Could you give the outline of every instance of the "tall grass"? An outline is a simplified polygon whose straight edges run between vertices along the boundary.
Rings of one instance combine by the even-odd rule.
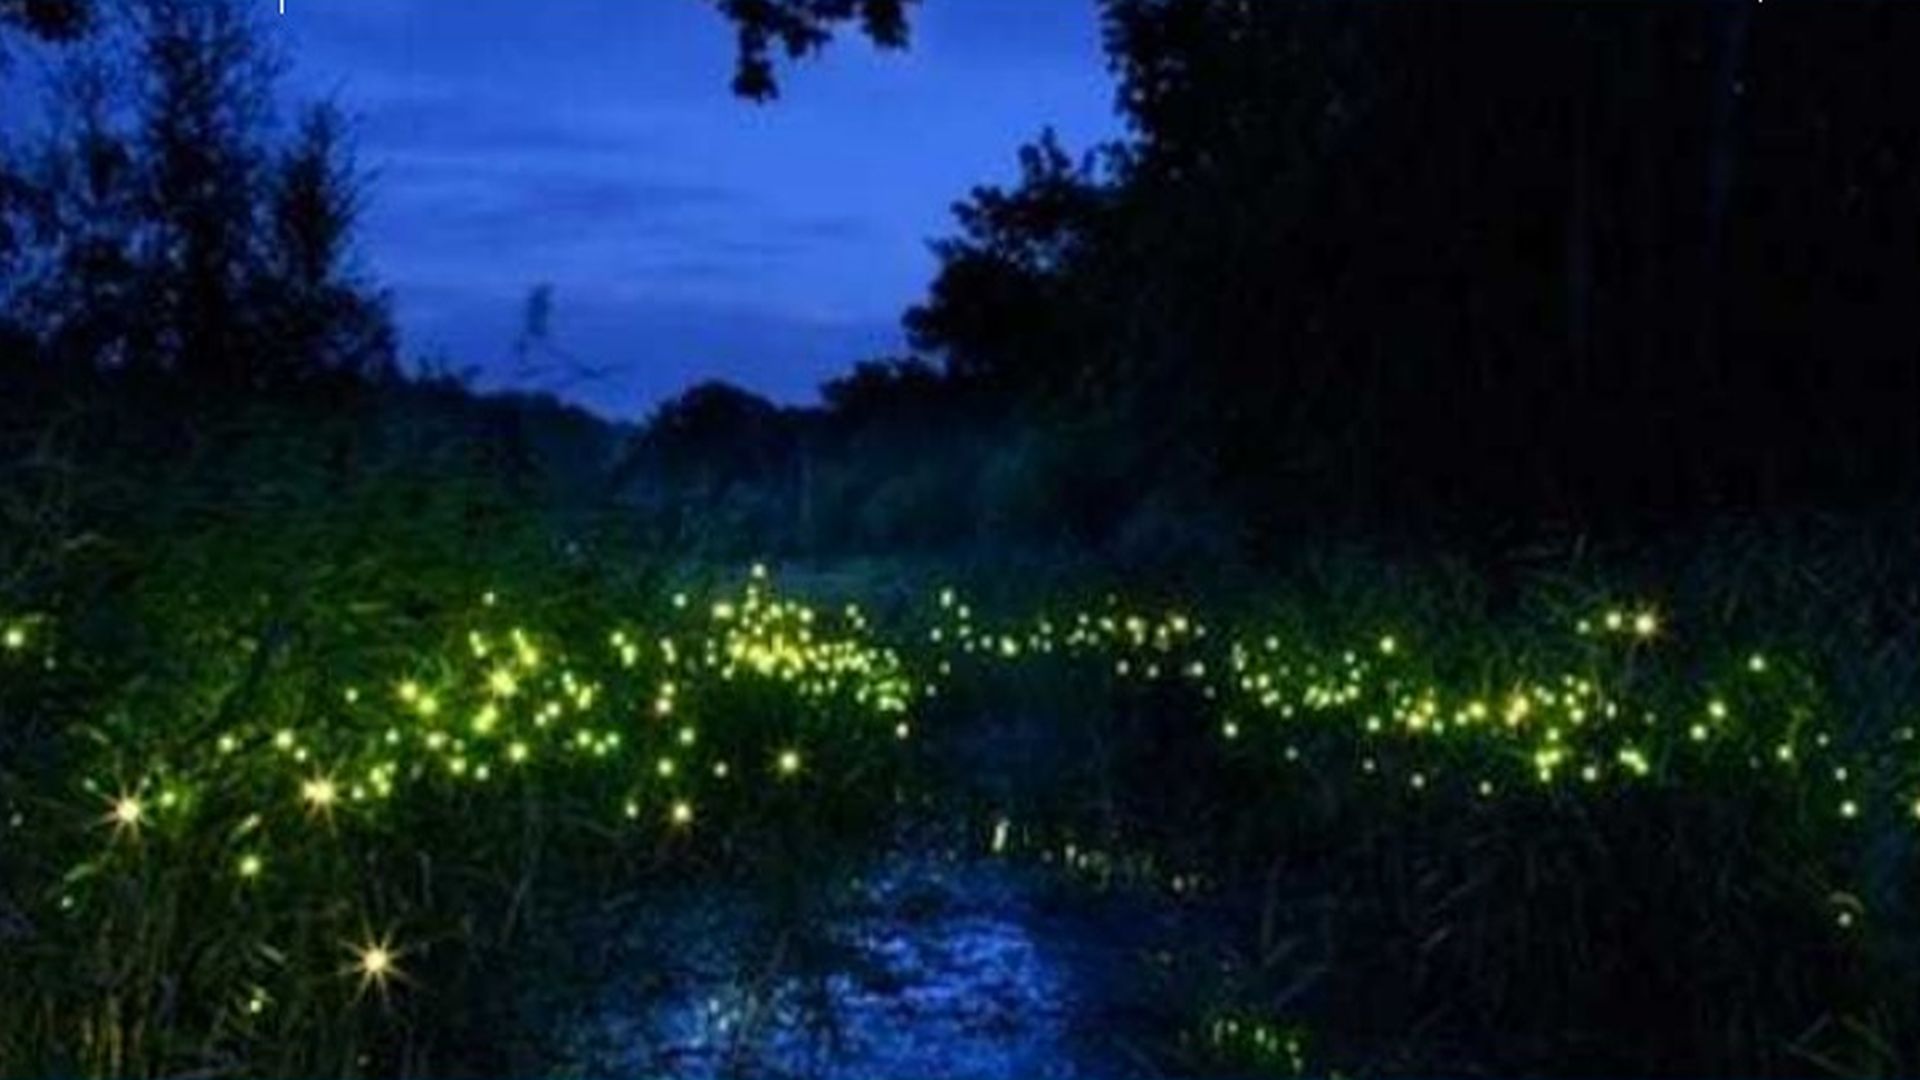
[[[503,1073],[538,1067],[543,1047],[500,1034],[544,1022],[520,1012],[531,962],[577,945],[581,911],[636,890],[750,874],[790,897],[906,815],[975,816],[1111,880],[1123,862],[1137,880],[1218,912],[1238,962],[1178,991],[1218,1019],[1228,1068],[1298,1072],[1301,1023],[1316,1057],[1354,1072],[1893,1074],[1915,1067],[1915,811],[1913,542],[1900,521],[1737,522],[1668,549],[1599,556],[1575,547],[1500,580],[1447,562],[1317,556],[1268,575],[1191,568],[1181,581],[1120,581],[1084,565],[869,564],[797,576],[806,604],[759,575],[717,574],[662,551],[588,490],[544,476],[541,456],[447,402],[259,405],[226,415],[107,399],[56,423],[9,427],[0,554],[0,956],[0,1073]]]

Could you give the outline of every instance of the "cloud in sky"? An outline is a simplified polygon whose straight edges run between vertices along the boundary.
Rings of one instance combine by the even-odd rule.
[[[296,93],[334,93],[359,118],[362,161],[375,172],[364,247],[370,267],[394,288],[410,345],[502,377],[524,296],[538,282],[556,287],[555,337],[572,352],[615,374],[573,395],[610,414],[629,418],[700,377],[724,377],[785,400],[809,400],[817,383],[861,358],[901,348],[898,314],[921,295],[935,265],[925,242],[951,230],[948,207],[974,184],[1010,178],[1018,145],[1050,124],[1075,148],[1117,135],[1092,0],[925,0],[910,52],[881,54],[851,35],[818,60],[784,71],[782,100],[756,107],[727,93],[734,52],[729,27],[701,0],[289,0],[289,15],[274,22],[293,61]]]

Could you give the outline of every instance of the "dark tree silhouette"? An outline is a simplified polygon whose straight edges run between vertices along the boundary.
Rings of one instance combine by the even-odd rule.
[[[253,302],[265,314],[263,363],[283,366],[283,377],[296,378],[321,373],[359,378],[384,378],[393,375],[396,344],[386,296],[369,288],[355,267],[351,245],[362,205],[362,182],[354,162],[344,117],[336,106],[321,103],[306,110],[292,143],[282,152],[269,183],[262,295]]]
[[[306,109],[284,140],[276,127],[277,58],[265,43],[253,9],[241,0],[131,0],[111,36],[73,57],[51,92],[52,134],[13,184],[4,219],[31,256],[0,261],[0,294],[11,320],[37,342],[42,357],[66,369],[124,369],[165,374],[200,388],[237,391],[296,384],[320,375],[366,380],[391,374],[397,348],[386,297],[365,280],[353,258],[353,236],[363,197],[345,118],[330,104]]]
[[[0,75],[4,75],[9,67],[8,37],[15,34],[46,42],[67,43],[78,39],[87,29],[91,8],[82,0],[0,0]],[[10,165],[10,154],[0,152],[0,270],[18,248],[17,219],[24,213],[31,213],[36,192]]]
[[[906,326],[916,347],[943,356],[947,372],[957,381],[983,383],[1006,397],[1038,392],[1064,395],[1101,374],[1081,367],[1073,337],[1084,314],[1077,309],[1073,286],[1081,277],[1090,239],[1100,230],[1109,201],[1092,161],[1074,162],[1049,130],[1035,143],[1020,149],[1020,181],[1011,189],[981,186],[953,208],[962,234],[933,243],[941,266],[927,301],[906,313]]]
[[[264,144],[276,69],[245,9],[227,0],[146,0],[139,6],[140,60],[145,82],[140,104],[138,151],[148,168],[147,213],[155,234],[148,251],[152,309],[158,322],[156,345],[162,365],[209,385],[243,386],[251,381],[248,330],[243,321],[248,280],[261,269],[255,217],[272,163]]]
[[[735,93],[753,101],[766,101],[779,96],[774,64],[777,53],[791,60],[802,59],[828,46],[838,26],[857,21],[860,32],[881,48],[904,48],[908,39],[908,8],[918,0],[713,0],[723,15],[737,27],[738,57],[733,86]]]
[[[38,274],[10,273],[16,294],[11,305],[14,317],[40,340],[45,357],[63,370],[128,367],[146,356],[143,278],[137,248],[144,220],[140,164],[130,139],[113,122],[113,93],[120,80],[116,70],[85,60],[74,65],[63,78],[56,132],[21,183],[25,243],[37,253]]]
[[[88,0],[0,0],[0,46],[4,46],[4,33],[11,31],[49,42],[70,42],[82,36],[89,27],[93,6]],[[0,50],[0,62],[4,62],[5,52]]]
[[[1907,412],[1920,366],[1920,325],[1907,316],[1897,283],[1920,279],[1919,140],[1888,103],[1920,94],[1905,48],[1920,40],[1920,9],[1895,3],[1392,5],[1214,0],[1105,0],[1106,41],[1130,135],[1104,175],[1066,177],[1064,156],[1035,150],[1015,191],[980,193],[960,210],[960,236],[941,244],[942,272],[908,325],[954,374],[1019,369],[1000,379],[1114,418],[1115,454],[1143,453],[1139,487],[1203,485],[1268,536],[1326,522],[1392,520],[1491,526],[1597,522],[1912,491],[1920,452]]]

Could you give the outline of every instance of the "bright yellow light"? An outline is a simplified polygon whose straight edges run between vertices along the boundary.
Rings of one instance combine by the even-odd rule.
[[[1650,612],[1641,612],[1634,617],[1633,624],[1633,631],[1637,637],[1646,638],[1654,636],[1659,628],[1656,616]]]
[[[802,763],[800,754],[795,750],[790,749],[781,752],[777,761],[778,771],[783,775],[793,775],[799,771]]]
[[[691,824],[694,816],[693,809],[689,802],[682,800],[673,803],[670,814],[671,821],[674,825],[683,827]]]
[[[518,690],[518,683],[511,671],[501,667],[493,671],[489,677],[489,690],[494,696],[504,698],[514,696]]]
[[[358,975],[362,991],[370,987],[384,991],[390,982],[403,977],[403,973],[397,965],[399,952],[388,939],[382,938],[370,941],[363,945],[348,946],[355,955],[354,972]]]
[[[301,792],[302,798],[313,811],[322,812],[329,810],[337,801],[338,791],[334,781],[325,777],[316,777],[303,782]]]
[[[16,652],[25,648],[27,641],[27,635],[24,627],[17,625],[7,626],[0,640],[6,650]]]
[[[129,830],[136,830],[145,822],[145,808],[141,800],[134,796],[128,795],[118,798],[113,804],[110,817],[117,827]]]
[[[236,865],[237,872],[241,878],[251,880],[256,878],[262,873],[264,866],[263,859],[258,854],[248,853],[240,857]]]

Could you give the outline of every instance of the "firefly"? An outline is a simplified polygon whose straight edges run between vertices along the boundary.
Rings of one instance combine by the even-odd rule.
[[[387,937],[370,940],[366,944],[348,946],[355,955],[352,971],[359,977],[361,991],[371,988],[384,992],[389,983],[404,976],[397,964],[399,952]]]
[[[137,831],[146,820],[146,811],[141,799],[131,795],[123,795],[113,803],[110,815],[110,819],[116,827],[130,831]]]
[[[331,779],[324,777],[317,777],[304,782],[301,790],[302,798],[313,811],[322,812],[329,810],[337,800],[338,794],[337,787]]]

